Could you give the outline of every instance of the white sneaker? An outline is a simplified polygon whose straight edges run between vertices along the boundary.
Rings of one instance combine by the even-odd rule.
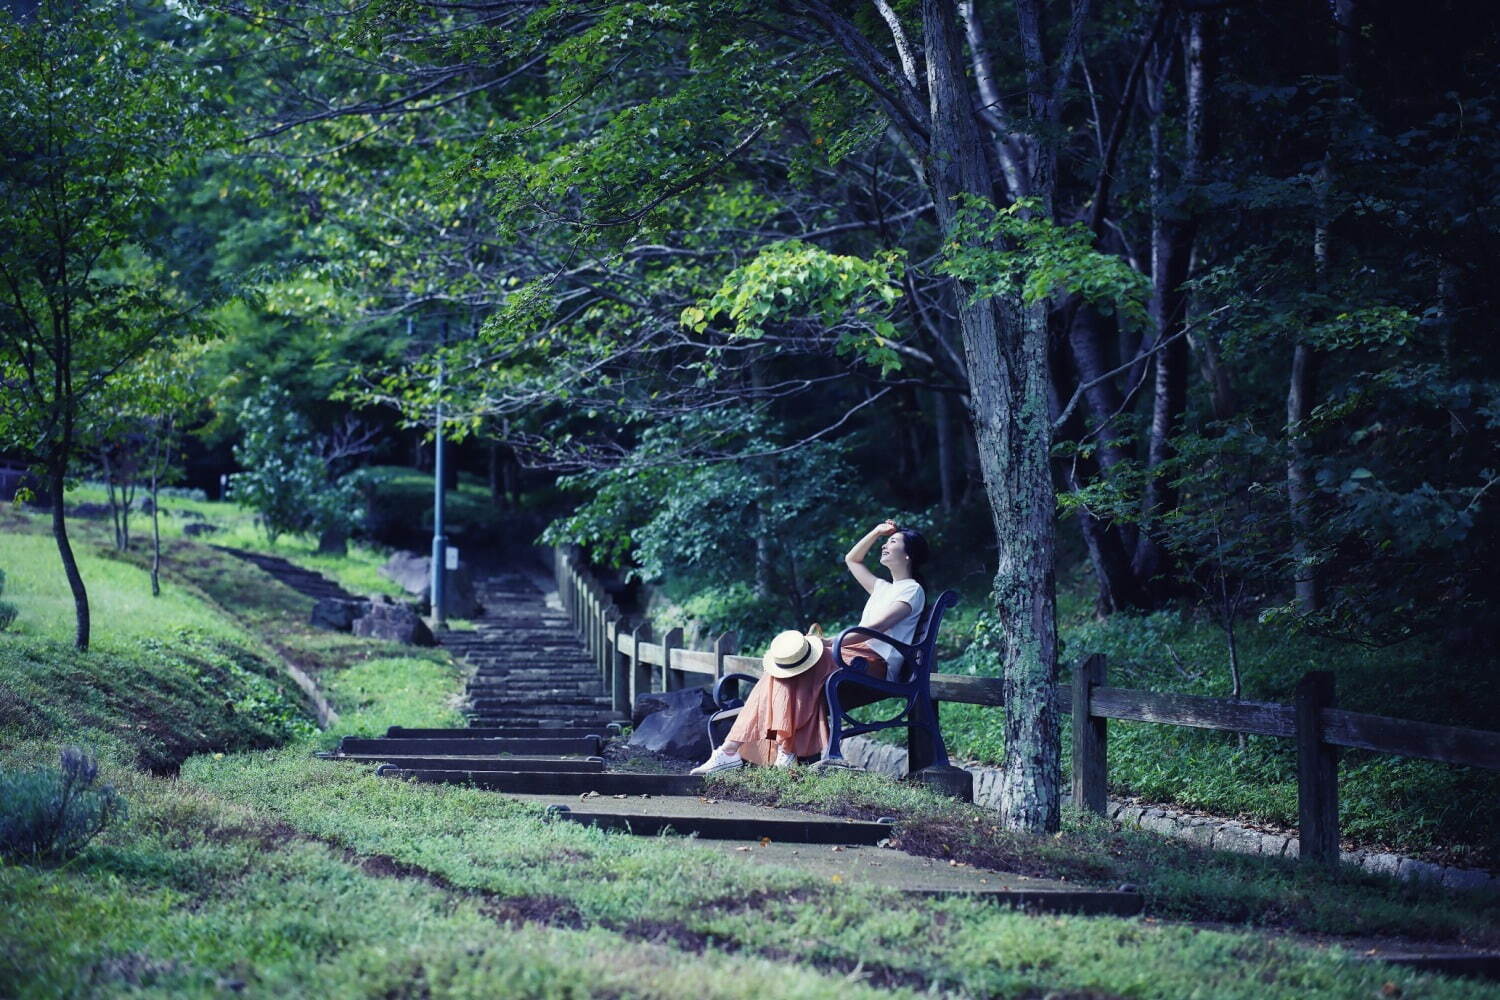
[[[785,750],[779,748],[774,767],[780,769],[787,769],[798,765],[798,759],[796,755]]]
[[[720,749],[716,748],[706,762],[692,769],[689,773],[696,775],[705,775],[734,769],[744,766],[746,762],[738,753],[729,754]]]

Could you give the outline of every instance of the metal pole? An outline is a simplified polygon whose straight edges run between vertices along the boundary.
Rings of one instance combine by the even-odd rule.
[[[447,322],[445,317],[442,326],[438,369],[435,435],[434,508],[430,590],[432,615],[437,626],[446,627],[446,606],[445,568],[447,544],[444,525],[446,460],[443,427],[443,414],[444,364],[441,350],[446,344]]]

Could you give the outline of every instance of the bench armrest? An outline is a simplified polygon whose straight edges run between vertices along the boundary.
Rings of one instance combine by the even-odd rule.
[[[917,654],[916,646],[904,643],[876,630],[862,626],[855,626],[844,629],[834,641],[833,655],[836,663],[840,668],[849,669],[850,665],[843,658],[842,647],[847,637],[855,633],[884,642],[901,652],[904,662],[911,663]]]
[[[743,673],[729,673],[718,679],[712,687],[712,698],[714,703],[720,711],[739,706],[726,704],[725,688],[731,682],[737,685],[743,682],[748,682],[752,685],[758,681],[757,677]],[[738,698],[733,699],[743,704],[743,699]]]

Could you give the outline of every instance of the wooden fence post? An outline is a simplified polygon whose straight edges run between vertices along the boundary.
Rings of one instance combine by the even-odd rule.
[[[721,679],[726,674],[725,663],[725,658],[730,655],[736,655],[739,651],[739,642],[737,632],[729,631],[722,634],[714,642],[715,664],[715,680]]]
[[[601,684],[605,693],[610,693],[614,671],[613,666],[616,659],[616,640],[623,615],[612,602],[605,613],[604,639],[600,661]]]
[[[1322,864],[1333,864],[1339,860],[1340,842],[1339,829],[1337,748],[1322,740],[1321,711],[1336,706],[1334,675],[1327,671],[1313,671],[1304,674],[1296,687],[1294,703],[1298,770],[1300,859]]]
[[[1107,813],[1107,719],[1090,715],[1091,689],[1105,684],[1108,662],[1103,654],[1092,654],[1075,667],[1072,694],[1072,799],[1075,807],[1103,815]]]
[[[629,715],[633,709],[630,700],[630,665],[628,657],[622,651],[619,637],[622,632],[630,633],[623,616],[616,624],[614,631],[615,641],[612,648],[611,669],[606,688],[612,699],[612,711]]]
[[[590,579],[588,584],[590,609],[589,631],[587,637],[589,653],[597,665],[601,652],[601,644],[600,640],[603,621],[603,591],[597,581]]]
[[[672,651],[682,647],[684,633],[682,627],[674,627],[665,634],[662,641],[663,648],[662,665],[662,691],[672,691],[677,690],[683,686],[680,671],[676,671],[671,667]]]
[[[643,621],[632,631],[634,641],[629,668],[629,687],[630,707],[626,710],[633,714],[633,707],[639,695],[651,691],[651,666],[642,661],[642,645],[652,640],[652,628],[649,621]]]

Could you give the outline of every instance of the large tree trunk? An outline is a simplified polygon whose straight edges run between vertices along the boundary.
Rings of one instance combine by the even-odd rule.
[[[1004,642],[1002,687],[1005,704],[1005,757],[1000,812],[1007,829],[1053,831],[1059,825],[1060,755],[1058,721],[1052,700],[1057,677],[1054,589],[1054,497],[1049,466],[1051,440],[1046,307],[998,298],[976,300],[961,288],[957,296],[970,384],[971,407],[984,482],[993,515],[999,555],[994,594]],[[927,169],[939,220],[946,237],[953,238],[955,196],[969,195],[993,201],[995,172],[989,165],[968,89],[956,11],[952,2],[925,0],[922,8],[933,131]],[[1032,194],[1050,194],[1051,171],[1043,165],[1039,171],[1048,185]]]
[[[67,534],[64,503],[67,454],[65,450],[53,457],[49,464],[49,476],[52,494],[52,521],[53,535],[74,600],[75,608],[75,648],[81,651],[87,651],[90,640],[90,611],[87,593]]]

